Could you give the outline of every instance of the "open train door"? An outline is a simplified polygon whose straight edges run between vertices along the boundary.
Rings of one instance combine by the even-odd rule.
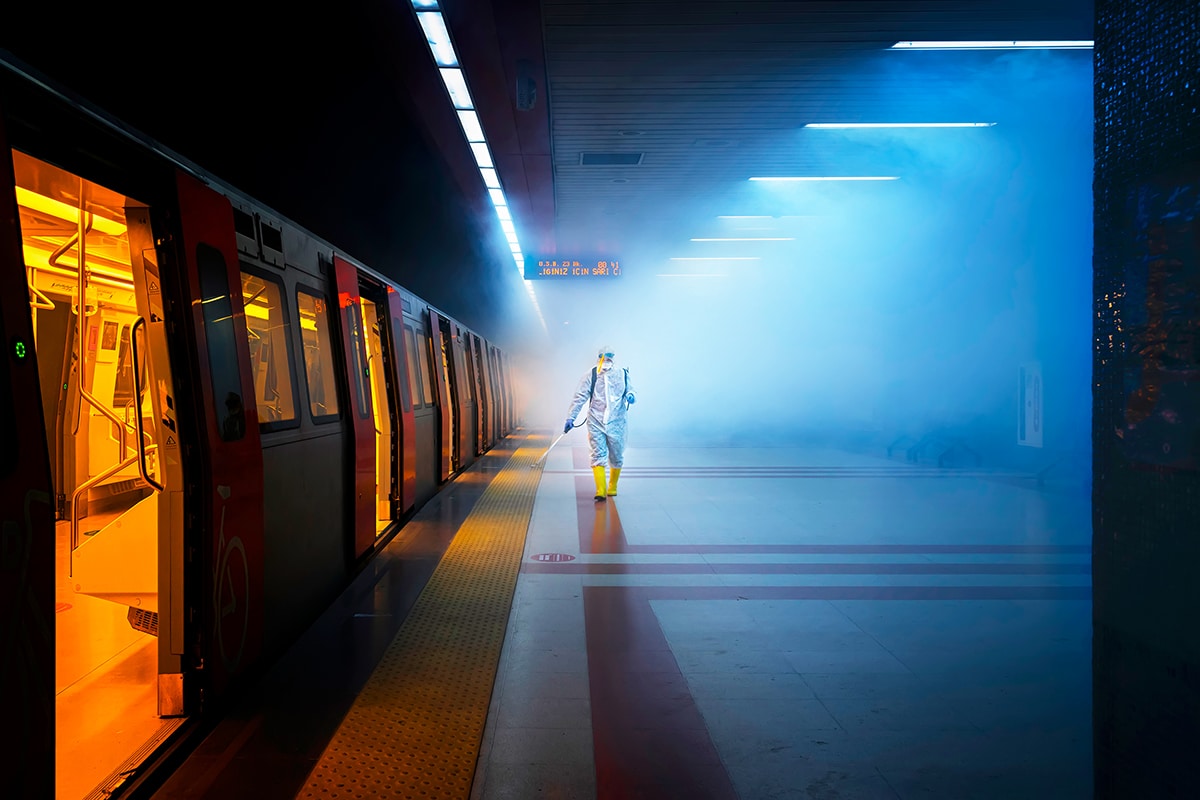
[[[358,273],[356,266],[335,254],[334,262],[339,314],[351,400],[351,418],[353,426],[353,460],[354,468],[352,490],[353,525],[352,556],[357,559],[373,547],[376,537],[375,510],[376,474],[375,430],[368,363],[364,347],[364,333]]]
[[[13,170],[0,107],[0,345],[5,350],[0,356],[0,649],[0,708],[5,709],[0,729],[0,772],[4,777],[6,797],[53,797],[55,764],[55,524],[50,467],[30,312],[30,295],[26,285]]]
[[[263,465],[256,397],[250,363],[232,206],[228,199],[181,171],[177,183],[183,258],[195,340],[196,384],[201,391],[200,448],[204,465],[201,495],[203,499],[204,573],[207,585],[200,605],[205,611],[205,639],[208,643],[204,669],[211,695],[220,696],[235,678],[258,660],[263,638],[264,568]],[[182,559],[182,554],[163,554],[169,558]]]

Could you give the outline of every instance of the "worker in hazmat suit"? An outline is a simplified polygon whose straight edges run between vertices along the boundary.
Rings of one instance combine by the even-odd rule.
[[[570,407],[564,427],[564,434],[574,428],[574,421],[584,404],[588,403],[587,424],[591,462],[596,488],[595,501],[601,501],[617,494],[617,485],[622,467],[626,433],[626,413],[628,406],[634,404],[635,399],[627,368],[620,369],[614,368],[614,355],[611,348],[605,347],[598,351],[598,363],[581,378]],[[606,466],[611,467],[606,484]]]

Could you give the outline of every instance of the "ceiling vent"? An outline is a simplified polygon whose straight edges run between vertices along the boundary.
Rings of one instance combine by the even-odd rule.
[[[639,166],[645,153],[611,153],[581,152],[579,161],[580,165],[587,166]]]

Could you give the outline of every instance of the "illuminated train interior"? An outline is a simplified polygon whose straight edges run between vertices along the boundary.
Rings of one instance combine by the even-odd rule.
[[[128,209],[138,208],[135,201],[16,151],[13,159],[44,414],[58,514],[56,526],[56,665],[57,784],[59,797],[81,797],[114,767],[151,739],[166,734],[178,721],[159,717],[157,705],[159,528],[165,521],[157,499],[178,472],[161,467],[158,452],[161,436],[147,369],[154,341],[138,325],[138,293],[146,297],[147,270],[131,260]]]

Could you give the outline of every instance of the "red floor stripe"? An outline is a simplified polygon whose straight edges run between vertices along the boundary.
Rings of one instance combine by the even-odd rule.
[[[599,502],[594,500],[595,486],[592,476],[576,476],[576,491],[580,553],[621,553],[628,552],[628,547],[617,507],[618,499]]]
[[[1091,586],[662,586],[658,587],[584,587],[585,597],[587,592],[613,592],[629,594],[628,603],[635,603],[637,597],[649,600],[869,600],[884,601],[931,600],[1091,600]]]
[[[1088,563],[1050,563],[1028,564],[990,563],[819,563],[715,564],[693,563],[683,564],[623,563],[540,562],[526,561],[521,568],[521,572],[539,574],[823,574],[846,574],[875,575],[898,574],[939,575],[956,574],[1015,575],[1091,574],[1092,566]]]
[[[1091,545],[1021,545],[981,544],[744,544],[652,545],[627,545],[624,552],[668,554],[712,554],[727,553],[750,554],[1091,554]]]
[[[586,586],[583,593],[595,755],[597,800],[627,800],[631,798],[736,800],[737,795],[646,597],[623,592],[599,591]]]

